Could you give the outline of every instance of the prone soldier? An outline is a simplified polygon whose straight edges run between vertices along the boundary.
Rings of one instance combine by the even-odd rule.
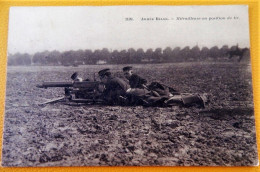
[[[89,81],[91,80],[89,79],[88,78],[83,80],[84,79],[78,76],[78,72],[76,72],[71,75],[71,79],[75,82]]]
[[[146,80],[138,75],[134,73],[133,72],[133,67],[131,66],[127,66],[122,69],[124,74],[125,78],[129,80],[129,83],[131,88],[146,88],[147,80]]]
[[[120,98],[122,98],[125,96],[127,91],[130,87],[125,81],[120,78],[112,76],[110,70],[110,69],[106,68],[108,69],[104,69],[98,72],[98,74],[102,83],[105,85],[105,89],[103,93],[104,94],[104,98],[107,102],[107,103],[111,105],[120,103]]]
[[[195,94],[197,95],[189,94],[182,94],[173,88],[165,85],[158,82],[152,82],[151,84],[147,85],[147,81],[141,77],[136,74],[133,74],[133,67],[131,66],[127,66],[123,68],[124,75],[129,81],[131,88],[137,88],[137,89],[133,89],[133,92],[138,92],[142,91],[138,89],[146,89],[149,91],[149,94],[146,94],[146,99],[151,103],[156,105],[157,104],[168,106],[177,105],[187,106],[191,106],[195,104],[200,106],[204,108],[205,104],[208,100],[207,95],[205,94]],[[161,100],[165,100],[162,104]]]
[[[80,77],[79,77],[77,72],[76,72],[71,75],[71,79],[74,81],[82,82],[84,80]]]
[[[157,82],[152,82],[151,84],[147,85],[147,80],[134,73],[133,72],[133,67],[131,66],[127,66],[122,69],[124,74],[125,78],[129,80],[130,87],[133,88],[147,89],[148,90],[153,94],[153,96],[157,97],[164,96],[162,97],[167,97],[171,95],[171,93],[168,87],[161,84]],[[175,95],[177,91],[172,88],[170,88],[172,92],[173,91],[174,91]]]

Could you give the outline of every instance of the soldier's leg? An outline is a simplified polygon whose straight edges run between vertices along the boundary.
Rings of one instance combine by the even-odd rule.
[[[143,89],[136,88],[132,89],[131,90],[131,91],[127,93],[127,96],[129,100],[129,104],[134,105],[141,105],[149,103],[147,102],[145,97],[150,94],[150,91],[146,90],[148,89]]]
[[[201,94],[203,95],[176,95],[172,97],[166,101],[165,102],[166,104],[170,106],[179,105],[188,106],[199,105],[199,106],[204,108],[205,106],[206,101],[207,103],[207,95],[205,94]]]
[[[150,95],[146,97],[146,101],[149,103],[146,105],[151,106],[165,106],[165,101],[169,100],[168,99],[168,97],[164,96],[157,97],[152,95]]]
[[[178,106],[179,105],[183,106],[184,105],[183,100],[181,95],[176,95],[174,96],[173,96],[164,102],[166,105],[171,106]]]
[[[184,106],[191,106],[195,104],[201,106],[199,107],[205,108],[205,104],[208,100],[207,99],[207,95],[205,94],[201,94],[203,95],[188,95],[182,96],[182,98]]]

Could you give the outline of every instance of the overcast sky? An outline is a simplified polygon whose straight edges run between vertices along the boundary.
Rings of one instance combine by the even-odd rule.
[[[104,7],[11,7],[9,19],[8,53],[33,53],[46,50],[50,51],[55,50],[62,51],[83,49],[93,49],[91,50],[106,48],[110,50],[119,50],[131,48],[142,48],[145,50],[149,48],[164,48],[168,46],[173,48],[177,46],[183,47],[188,46],[192,47],[198,44],[200,48],[204,46],[211,47],[216,45],[220,47],[226,45],[232,46],[238,43],[240,47],[249,47],[248,6],[108,6]],[[207,20],[177,20],[177,17],[198,17],[202,18],[207,17]],[[220,17],[225,17],[225,20],[209,20],[210,16],[211,18]],[[152,18],[155,20],[142,21],[141,18]],[[156,20],[156,17],[166,18],[169,20]],[[133,21],[126,21],[127,16],[133,18]],[[232,17],[232,19],[227,20],[227,17]],[[235,20],[233,17],[239,17]]]

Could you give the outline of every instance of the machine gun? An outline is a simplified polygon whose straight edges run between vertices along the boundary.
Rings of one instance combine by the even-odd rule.
[[[41,88],[45,88],[45,89],[53,87],[62,87],[64,88],[65,96],[50,100],[40,104],[38,105],[43,105],[51,103],[62,102],[68,102],[76,104],[99,104],[104,102],[102,91],[104,90],[104,85],[97,81],[83,81],[81,82],[77,81],[74,81],[70,82],[44,82],[40,85],[35,86]]]

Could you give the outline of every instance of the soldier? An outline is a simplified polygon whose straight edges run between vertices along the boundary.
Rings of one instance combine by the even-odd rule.
[[[127,66],[123,68],[124,75],[129,81],[129,85],[130,83],[131,88],[135,88],[146,89],[150,91],[151,91],[152,95],[156,97],[161,97],[161,96],[165,97],[170,96],[173,91],[175,95],[178,92],[172,88],[168,88],[167,86],[162,86],[164,85],[157,82],[153,82],[149,85],[147,85],[147,80],[143,78],[136,74],[133,74],[133,69],[131,66]]]
[[[163,101],[161,100],[166,98],[164,97],[163,97],[155,91],[150,89],[146,84],[147,84],[147,80],[143,78],[138,75],[133,73],[133,67],[131,66],[127,66],[122,69],[124,73],[125,79],[126,77],[129,81],[129,82],[131,89],[128,90],[128,94],[130,101],[133,104],[137,105],[141,103],[141,104],[149,106],[149,105],[153,105],[158,104]]]
[[[129,81],[130,87],[133,88],[147,88],[146,86],[147,82],[146,80],[138,75],[133,73],[133,68],[131,66],[127,66],[123,68],[124,75]]]
[[[74,81],[77,81],[82,82],[84,80],[80,77],[79,77],[77,72],[76,72],[71,75],[71,79]]]
[[[98,72],[101,82],[104,83],[105,87],[104,93],[104,97],[110,105],[120,103],[121,99],[125,96],[127,91],[130,87],[128,83],[127,83],[123,80],[117,77],[113,77],[111,74],[110,69],[104,69]]]

